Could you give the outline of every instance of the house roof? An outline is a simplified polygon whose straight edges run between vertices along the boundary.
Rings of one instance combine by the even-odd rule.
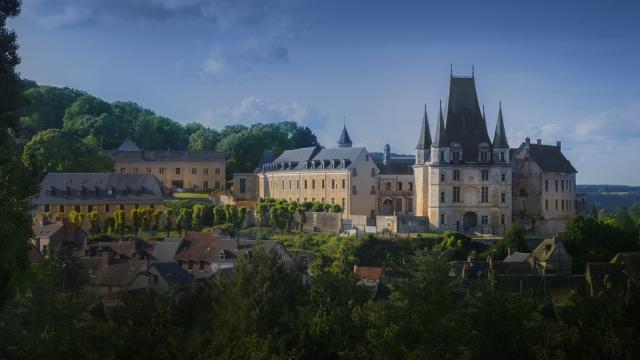
[[[183,261],[204,261],[211,262],[217,257],[217,245],[221,239],[218,235],[211,233],[204,233],[190,232],[185,240],[184,247],[175,256],[176,260]]]
[[[360,279],[365,280],[380,281],[382,276],[383,270],[381,267],[372,267],[358,266],[354,266],[354,272]]]
[[[111,204],[134,203],[155,203],[162,202],[168,198],[160,181],[152,174],[97,173],[48,173],[40,184],[40,192],[32,199],[33,205],[50,204]]]
[[[350,147],[352,144],[352,142],[349,135],[345,125],[343,128],[341,135],[337,144],[340,146],[338,147]]]
[[[39,224],[32,224],[32,230],[36,238],[48,238],[62,229],[64,225],[63,222],[53,222],[55,223],[43,224],[45,225]]]
[[[624,265],[625,271],[629,273],[636,281],[640,281],[640,252],[624,252],[622,253],[618,253],[611,261],[611,263],[621,264]]]
[[[531,255],[540,261],[545,261],[549,259],[559,248],[564,247],[561,241],[554,238],[545,239],[532,251]]]
[[[573,167],[571,163],[563,154],[558,146],[538,144],[530,144],[527,146],[526,142],[521,144],[514,154],[516,158],[525,150],[523,156],[536,163],[543,171],[548,172],[571,173],[577,173],[577,170]]]
[[[175,150],[141,150],[132,140],[126,139],[116,150],[104,150],[103,153],[107,156],[111,157],[114,161],[131,162],[141,161],[158,162],[225,162],[225,154],[221,152],[197,151]]]
[[[322,149],[318,146],[313,147],[299,148],[298,149],[286,150],[279,156],[274,160],[270,163],[279,163],[298,162],[302,162],[310,160]]]
[[[380,174],[391,175],[409,175],[413,174],[413,165],[415,165],[415,156],[409,155],[403,155],[391,154],[391,157],[385,166],[383,159],[384,153],[370,153],[370,156],[380,171]]]
[[[514,252],[508,256],[502,261],[506,263],[511,263],[528,262],[530,255],[530,253],[518,252]]]
[[[235,239],[222,239],[218,242],[215,262],[233,262],[238,260],[243,255],[248,254],[255,249],[253,248],[259,247],[266,252],[270,251],[280,242],[276,240],[240,240],[236,241]],[[219,256],[223,254],[225,256]]]
[[[134,280],[141,271],[145,271],[147,265],[145,260],[124,260],[116,263],[98,267],[97,274],[95,280],[95,284],[99,286],[127,286]]]
[[[623,272],[625,268],[623,264],[609,263],[586,263],[585,275],[586,281],[590,284],[593,291],[592,295],[596,296],[609,285],[613,288],[616,287],[618,288],[624,285],[626,278]]]
[[[451,76],[448,102],[446,118],[446,138],[449,143],[456,142],[461,145],[463,152],[462,157],[464,161],[474,162],[478,162],[478,146],[482,143],[489,145],[491,144],[487,130],[486,123],[482,115],[478,101],[474,77],[457,77]]]
[[[165,238],[164,240],[156,243],[151,254],[151,258],[153,261],[164,262],[175,262],[175,257],[184,244],[184,238]]]
[[[285,151],[276,159],[271,163],[263,164],[263,168],[267,171],[300,171],[302,170],[307,171],[331,169],[349,169],[351,165],[362,152],[367,150],[363,147],[323,148],[318,146],[289,150]],[[311,167],[305,167],[306,163],[318,165],[315,169]],[[325,165],[324,169],[321,164]]]
[[[170,285],[186,285],[191,281],[191,277],[189,275],[180,265],[175,262],[160,262],[156,263],[149,264],[149,269],[154,268],[158,273],[158,275],[165,279],[166,282]]]
[[[449,143],[447,140],[445,123],[442,110],[442,102],[440,102],[440,106],[439,110],[438,119],[436,125],[436,130],[432,145],[432,146],[437,147],[448,147]]]
[[[264,164],[270,163],[274,161],[276,157],[275,156],[271,150],[264,150],[256,166],[256,170],[260,170]]]

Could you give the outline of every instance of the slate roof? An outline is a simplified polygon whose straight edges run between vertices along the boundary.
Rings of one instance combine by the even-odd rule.
[[[315,169],[310,166],[305,169],[305,164],[316,165],[315,170],[336,169],[349,169],[351,165],[362,152],[367,150],[362,147],[328,148],[322,148],[317,146],[284,151],[278,158],[276,158],[273,162],[262,165],[265,171],[280,171],[284,170],[289,171],[312,171]],[[323,162],[325,163],[325,168],[319,165]],[[333,167],[330,166],[333,161]],[[346,160],[343,164],[342,160]]]
[[[502,261],[506,263],[510,262],[513,263],[528,262],[530,255],[530,253],[518,252],[513,252],[512,254],[507,256],[507,257]]]
[[[432,146],[437,147],[447,147],[450,145],[448,141],[446,136],[446,132],[445,123],[442,110],[442,104],[440,101],[440,106],[437,124],[436,125],[436,130]]]
[[[413,174],[413,165],[415,165],[415,156],[409,155],[405,155],[391,154],[390,162],[389,160],[386,166],[383,162],[384,153],[370,153],[371,158],[379,169],[381,174],[386,175],[409,175]]]
[[[425,106],[422,122],[422,125],[419,140],[416,149],[430,149],[432,142],[431,135],[429,127],[427,112],[426,107],[426,103]]]
[[[500,102],[499,109],[498,118],[494,135],[493,142],[493,148],[510,148],[507,140],[501,106]],[[484,113],[483,116],[484,119]]]
[[[184,245],[184,239],[180,238],[165,238],[164,240],[156,243],[151,254],[151,260],[161,262],[175,262],[175,257],[176,255]]]
[[[152,174],[97,173],[48,173],[40,184],[40,192],[32,199],[33,205],[50,204],[111,204],[134,203],[153,203],[162,202],[168,198],[160,181]],[[110,195],[108,189],[113,189]]]
[[[191,280],[190,276],[180,265],[175,262],[159,262],[157,263],[153,263],[149,265],[149,268],[155,268],[160,276],[170,285],[184,285],[188,284]]]
[[[274,161],[276,157],[275,156],[271,150],[264,150],[256,166],[256,170],[260,170],[264,164],[273,162]]]
[[[62,229],[64,225],[63,222],[54,222],[56,223],[44,224],[46,225],[36,224],[32,225],[32,230],[36,238],[47,238],[51,236]]]
[[[340,146],[338,147],[351,147],[352,143],[352,142],[346,128],[346,124],[343,128],[341,135],[337,144]]]
[[[550,145],[529,144],[529,155],[531,160],[535,161],[542,170],[546,172],[578,173],[577,171],[566,157],[562,154],[561,149],[556,146]]]
[[[137,276],[141,272],[146,270],[146,261],[142,260],[127,260],[104,266],[98,267],[95,283],[98,286],[117,286],[121,287],[129,285]]]
[[[211,233],[202,233],[190,232],[185,240],[185,246],[175,256],[176,260],[183,261],[202,261],[211,262],[217,257],[217,246],[221,239],[218,235]]]
[[[115,150],[104,150],[103,154],[110,157],[115,161],[126,162],[143,162],[147,161],[152,162],[225,162],[225,154],[221,152],[195,151],[177,150],[141,150],[132,140],[127,140]]]
[[[322,149],[318,146],[314,146],[316,147],[311,147],[294,149],[285,151],[272,162],[273,163],[304,162],[310,160]]]
[[[474,162],[478,162],[478,146],[482,143],[491,144],[487,130],[486,123],[482,115],[478,101],[474,77],[452,77],[450,79],[450,86],[446,119],[446,138],[449,143],[456,142],[461,144],[463,152],[462,157],[463,161]]]
[[[249,254],[254,248],[259,247],[268,253],[280,242],[276,240],[240,240],[236,241],[235,239],[223,239],[218,242],[216,256],[218,257],[213,262],[236,262],[242,255]],[[223,260],[220,256],[223,253],[225,255]]]

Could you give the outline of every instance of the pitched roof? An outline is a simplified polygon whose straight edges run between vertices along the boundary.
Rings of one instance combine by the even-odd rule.
[[[413,165],[415,165],[415,156],[411,155],[405,155],[391,154],[391,157],[385,166],[383,159],[384,153],[369,153],[371,158],[380,170],[380,174],[401,175],[408,175],[413,174]]]
[[[154,268],[163,279],[170,285],[184,285],[188,284],[191,280],[190,276],[180,265],[175,262],[157,262],[149,265],[149,269]]]
[[[449,143],[447,140],[445,124],[443,115],[442,110],[442,104],[440,101],[440,106],[437,125],[436,126],[436,131],[433,142],[432,146],[437,147],[448,147]]]
[[[343,128],[341,135],[337,144],[340,146],[338,147],[350,147],[352,144],[352,142],[346,128],[346,124]]]
[[[168,198],[160,181],[152,174],[97,173],[96,173],[48,173],[40,184],[40,192],[32,200],[34,205],[49,204],[98,204],[145,203],[162,202]]]
[[[225,154],[221,152],[195,151],[177,150],[149,150],[131,151],[109,150],[103,150],[103,154],[110,157],[115,161],[126,162],[225,162]]]
[[[216,258],[217,254],[216,248],[221,239],[218,235],[211,233],[204,233],[190,232],[185,240],[185,246],[175,256],[176,260],[185,261],[204,261],[211,262]]]
[[[586,263],[585,276],[587,282],[591,287],[593,296],[597,296],[602,291],[606,289],[610,286],[613,289],[619,289],[625,285],[626,277],[623,273],[625,267],[623,264],[609,263]]]
[[[262,167],[264,164],[273,162],[276,158],[274,154],[271,150],[264,150],[256,166],[256,170],[262,169]]]
[[[221,239],[217,244],[216,258],[214,262],[233,262],[238,260],[242,256],[251,253],[257,246],[266,252],[270,251],[280,242],[276,240],[245,240],[225,239]],[[225,254],[224,258],[219,257],[220,254]]]
[[[175,257],[184,244],[184,239],[180,238],[165,238],[164,240],[156,243],[151,254],[151,258],[153,261],[164,262],[175,262]]]
[[[530,253],[518,252],[513,252],[513,253],[507,256],[503,261],[503,262],[507,263],[509,262],[514,263],[523,262],[527,262],[530,256]]]
[[[303,170],[308,171],[329,169],[349,169],[351,164],[359,157],[362,152],[367,150],[362,147],[327,148],[315,147],[303,148],[284,151],[277,159],[275,159],[272,163],[264,164],[262,169],[269,171],[291,170],[296,171]],[[307,162],[317,165],[317,167],[304,167]],[[323,162],[327,168],[320,166]],[[343,164],[342,160],[346,160]]]
[[[421,131],[418,143],[415,149],[428,149],[431,147],[432,141],[429,126],[427,112],[426,107],[426,103],[423,116]]]
[[[573,173],[577,173],[577,170],[573,167],[571,163],[562,153],[559,147],[551,145],[533,144],[529,144],[527,149],[527,144],[523,142],[515,154],[514,158],[518,158],[519,154],[526,150],[528,151],[528,156],[529,160],[534,161],[543,171],[548,172]]]
[[[450,79],[450,86],[446,119],[446,137],[449,142],[457,142],[461,144],[463,152],[462,156],[464,161],[474,162],[478,161],[478,146],[482,143],[491,144],[488,134],[486,124],[482,115],[478,101],[476,92],[475,81],[473,77],[452,77]]]
[[[381,267],[372,267],[358,266],[354,266],[354,272],[360,279],[365,280],[380,281],[382,276],[383,271]]]
[[[299,148],[298,149],[286,150],[271,163],[304,162],[310,160],[322,149],[318,146],[313,147]]]
[[[510,148],[507,140],[503,117],[502,112],[501,103],[500,101],[499,109],[498,118],[494,135],[493,142],[493,148]]]
[[[127,286],[136,278],[139,273],[146,270],[146,261],[142,260],[127,260],[104,266],[98,267],[98,268],[95,280],[95,284],[99,286]]]
[[[131,151],[133,152],[137,152],[141,151],[141,150],[136,143],[129,139],[126,139],[117,149],[117,151],[127,152]]]

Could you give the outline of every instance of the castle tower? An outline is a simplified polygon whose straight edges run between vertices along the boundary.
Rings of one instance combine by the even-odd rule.
[[[426,105],[425,103],[425,107],[422,122],[422,126],[420,135],[418,143],[416,147],[416,164],[423,164],[429,160],[431,151],[431,147],[432,141],[429,126]]]
[[[500,101],[499,107],[499,111],[493,141],[493,159],[494,163],[507,163],[510,161],[509,156],[509,150],[510,148],[507,139],[505,129],[501,105]]]
[[[345,125],[343,128],[341,135],[338,142],[338,147],[343,148],[348,148],[352,147],[352,142],[348,133]]]

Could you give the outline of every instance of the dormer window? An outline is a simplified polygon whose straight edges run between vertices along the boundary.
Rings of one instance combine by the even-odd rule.
[[[506,160],[505,153],[506,152],[502,151],[500,153],[500,160],[501,162],[505,162]]]
[[[454,162],[460,162],[462,159],[462,149],[460,144],[456,142],[455,142],[451,144],[451,161]]]

